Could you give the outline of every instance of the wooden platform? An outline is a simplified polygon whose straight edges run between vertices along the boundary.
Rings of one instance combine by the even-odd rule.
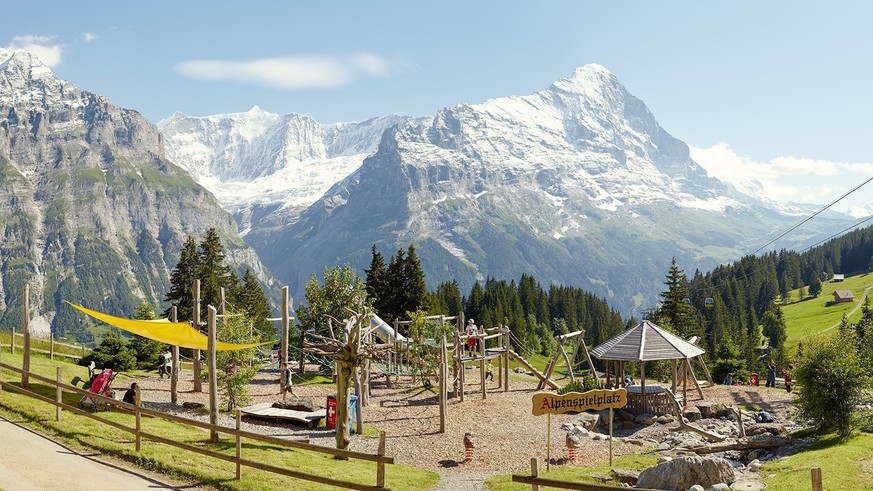
[[[272,403],[265,402],[240,409],[243,414],[248,416],[269,419],[273,419],[277,422],[288,421],[305,425],[309,428],[313,428],[317,426],[321,419],[326,418],[326,409],[321,409],[314,412],[310,412],[278,408],[272,407]]]

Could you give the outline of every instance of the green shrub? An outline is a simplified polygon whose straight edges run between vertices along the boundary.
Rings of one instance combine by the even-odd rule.
[[[804,344],[803,354],[798,356],[795,371],[795,380],[800,387],[795,401],[801,416],[814,420],[822,432],[836,431],[842,437],[849,436],[860,423],[860,415],[859,404],[862,400],[863,392],[869,381],[850,333],[841,333],[824,339],[816,339]]]
[[[577,375],[575,379],[557,391],[558,394],[565,394],[571,392],[576,392],[583,393],[592,390],[598,389],[598,382],[592,378],[589,370],[584,370]]]
[[[137,364],[137,360],[135,356],[127,347],[125,342],[114,330],[110,330],[107,335],[98,347],[94,348],[88,355],[80,359],[79,364],[83,366],[89,366],[93,360],[97,369],[111,368],[115,371],[129,371],[135,369]]]

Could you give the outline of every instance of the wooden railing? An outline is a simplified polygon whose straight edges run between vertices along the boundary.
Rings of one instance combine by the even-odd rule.
[[[47,339],[32,337],[31,344],[37,343],[48,344],[49,349],[41,349],[35,348],[31,345],[30,351],[35,352],[49,354],[50,358],[54,360],[54,356],[58,356],[70,358],[77,360],[85,356],[88,350],[84,344],[78,345],[71,344],[55,341],[53,334]],[[14,355],[16,348],[23,349],[25,334],[13,331],[11,334],[11,344],[0,344],[0,349],[8,347]],[[56,350],[56,347],[68,348],[65,352]],[[21,342],[16,345],[16,338],[22,338]],[[77,351],[76,354],[69,353],[73,350]]]
[[[385,465],[394,463],[393,457],[385,456],[385,433],[380,431],[377,454],[373,454],[336,449],[312,444],[305,440],[292,440],[240,430],[241,415],[237,410],[235,428],[224,427],[140,407],[111,399],[74,386],[63,383],[61,367],[57,368],[56,380],[0,362],[0,370],[5,369],[27,376],[31,381],[40,381],[56,389],[54,399],[28,390],[18,385],[3,381],[0,371],[0,391],[7,389],[56,406],[56,421],[60,421],[62,410],[85,416],[133,435],[137,452],[141,450],[141,439],[149,440],[236,464],[236,479],[241,479],[241,467],[245,466],[298,479],[330,485],[345,489],[372,491],[390,489],[385,487]],[[368,485],[301,472],[242,458],[242,438],[259,441],[279,446],[332,455],[338,458],[370,461],[376,464],[376,485]],[[231,455],[184,443],[143,431],[141,425],[142,415],[235,436],[236,442],[236,454]],[[98,414],[62,402],[64,391],[88,396],[98,403],[117,407],[133,413],[135,420],[134,428],[102,417]]]

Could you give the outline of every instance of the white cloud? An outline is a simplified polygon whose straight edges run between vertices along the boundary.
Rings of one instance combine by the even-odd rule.
[[[873,174],[873,163],[849,163],[785,156],[781,156],[765,162],[759,162],[747,156],[739,155],[726,143],[720,143],[709,148],[690,147],[691,155],[710,175],[734,185],[742,191],[758,194],[762,192],[768,198],[780,203],[792,201],[812,203],[825,203],[844,193]]]
[[[59,44],[51,44],[51,41],[57,36],[40,36],[29,35],[25,36],[19,36],[13,37],[12,42],[5,48],[11,51],[24,50],[34,55],[47,66],[52,67],[58,65],[61,61],[63,46]]]
[[[94,41],[98,38],[97,37],[96,35],[90,32],[87,32],[83,33],[82,38],[84,42],[89,43]]]
[[[389,63],[379,56],[369,53],[359,53],[349,56],[341,57],[319,56],[309,56],[268,58],[245,61],[203,60],[192,60],[177,64],[175,68],[177,72],[186,77],[206,80],[229,81],[246,84],[268,86],[288,90],[294,90],[320,88],[336,88],[344,86],[363,76],[385,77],[390,73]]]

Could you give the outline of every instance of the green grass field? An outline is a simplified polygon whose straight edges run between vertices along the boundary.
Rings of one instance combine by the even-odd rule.
[[[54,422],[55,406],[5,389],[0,394],[0,416],[44,434],[81,452],[105,454],[124,461],[126,466],[138,466],[181,479],[224,490],[323,490],[335,487],[285,477],[245,467],[242,480],[235,480],[235,465],[165,445],[144,441],[141,452],[135,452],[132,434],[80,415],[64,412],[60,422]],[[375,464],[359,460],[338,461],[328,454],[284,448],[256,441],[243,443],[243,458],[316,475],[359,482],[370,485],[375,483]],[[148,417],[143,419],[143,430],[177,441],[234,455],[236,440],[224,435],[217,444],[208,442],[208,434],[197,428]],[[396,464],[386,467],[386,485],[392,489],[413,491],[431,488],[438,479],[438,475],[429,471]],[[47,377],[55,378],[57,367],[61,367],[64,382],[83,388],[87,374],[87,368],[34,354],[31,358],[31,371]],[[123,411],[114,410],[99,413],[108,419],[133,427],[134,415]],[[31,390],[54,399],[54,388],[42,383],[31,381]],[[5,348],[2,354],[3,363],[20,367],[22,362],[20,351],[13,355]],[[2,370],[3,382],[19,385],[21,376],[9,370]],[[80,394],[64,393],[64,403],[74,406],[82,399]],[[120,374],[114,385],[124,386],[127,374]]]
[[[821,294],[817,298],[808,297],[799,301],[799,291],[795,290],[789,296],[789,302],[781,307],[785,317],[787,336],[786,344],[792,353],[799,341],[806,337],[820,333],[833,331],[832,327],[839,324],[843,316],[853,310],[863,296],[865,288],[873,285],[873,274],[865,272],[860,272],[846,277],[845,281],[839,282],[823,282]],[[855,297],[855,301],[851,303],[834,303],[833,291],[838,290],[851,290]],[[858,311],[849,318],[849,322],[856,321],[860,318],[862,312]]]

